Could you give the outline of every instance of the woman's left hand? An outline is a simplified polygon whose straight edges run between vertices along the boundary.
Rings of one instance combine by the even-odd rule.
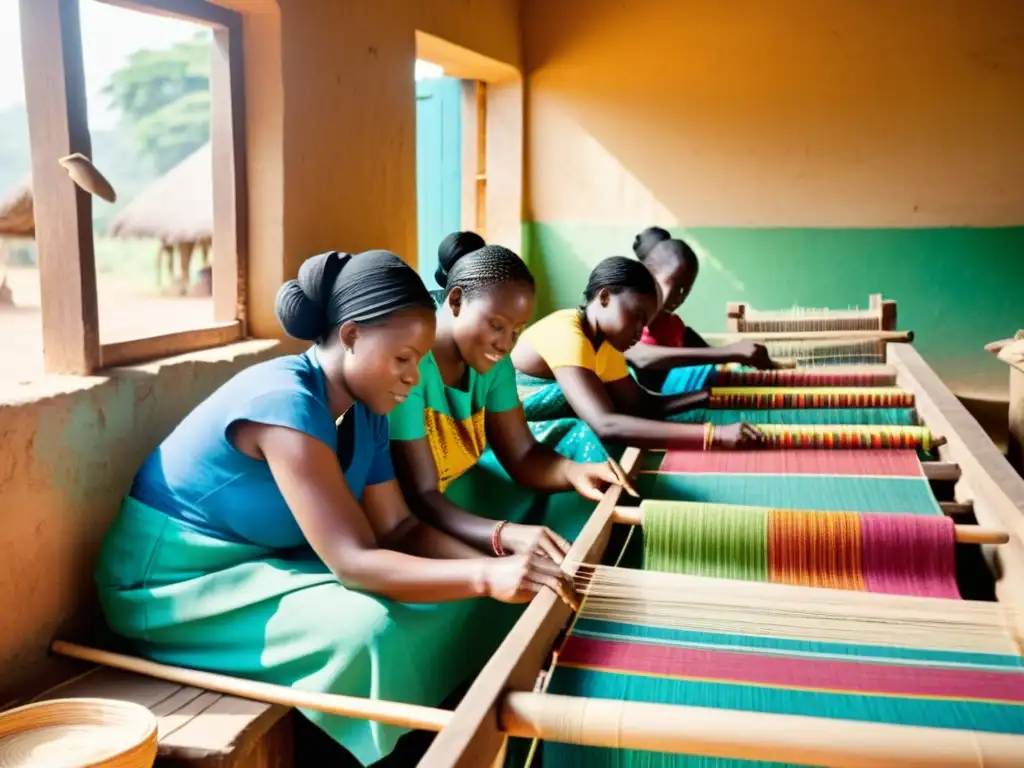
[[[597,463],[585,464],[572,462],[568,466],[566,472],[568,482],[583,497],[596,502],[601,500],[606,487],[620,483],[618,478],[607,463]]]
[[[527,555],[537,552],[544,554],[557,564],[561,564],[570,547],[570,543],[550,529],[542,526],[524,525],[509,523],[502,528],[500,535],[501,546],[508,554]]]

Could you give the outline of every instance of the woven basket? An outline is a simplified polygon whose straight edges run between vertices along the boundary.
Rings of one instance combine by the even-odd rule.
[[[152,768],[157,754],[157,719],[151,712],[141,705],[117,700],[80,698],[45,701],[28,705],[0,713],[0,768]]]

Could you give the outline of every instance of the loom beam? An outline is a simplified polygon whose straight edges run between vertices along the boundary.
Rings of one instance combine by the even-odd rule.
[[[723,342],[727,343],[742,340],[761,342],[798,341],[802,342],[823,341],[831,342],[874,341],[905,343],[911,343],[915,337],[913,331],[855,330],[857,331],[776,331],[706,334],[705,338],[710,342]]]
[[[825,765],[837,768],[895,767],[936,768],[985,765],[994,768],[1020,766],[1024,750],[1024,737],[939,728],[911,727],[848,720],[815,718],[712,708],[607,700],[517,691],[506,696],[500,710],[501,727],[511,736],[591,746],[805,765]]]
[[[925,477],[931,482],[958,482],[962,476],[962,472],[959,465],[954,462],[940,461],[924,462],[922,466]]]

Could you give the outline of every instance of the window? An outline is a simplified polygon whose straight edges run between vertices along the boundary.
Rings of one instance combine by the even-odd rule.
[[[31,157],[22,72],[18,0],[0,0],[0,389],[4,383],[18,381],[42,372],[42,330],[39,275],[35,249],[30,170]]]
[[[21,20],[41,290],[44,357],[46,372],[79,374],[231,342],[245,336],[246,185],[240,15],[201,0],[21,0]],[[92,166],[110,181],[119,199],[112,205],[75,184],[89,173],[89,163],[58,162],[76,154],[91,159]],[[109,41],[131,40],[139,48],[122,52],[111,73]],[[174,269],[168,277],[168,252]]]

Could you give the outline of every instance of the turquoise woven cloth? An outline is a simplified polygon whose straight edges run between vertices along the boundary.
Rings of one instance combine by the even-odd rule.
[[[674,368],[667,375],[661,389],[662,394],[670,395],[696,392],[709,386],[713,381],[714,375],[718,367],[714,365],[699,365]]]
[[[865,478],[844,476],[790,475],[757,475],[660,473],[656,474],[639,474],[634,485],[643,498],[664,500],[701,502],[804,510],[937,514],[941,512],[925,478]]]
[[[961,698],[934,698],[926,696],[862,695],[844,690],[841,681],[822,689],[799,689],[801,680],[793,681],[797,687],[757,685],[739,680],[727,683],[711,672],[701,671],[695,676],[646,675],[564,666],[556,667],[548,689],[549,693],[617,700],[669,703],[740,710],[945,728],[964,728],[983,732],[1024,734],[1024,705]],[[961,670],[971,673],[980,669],[1019,678],[1024,686],[1024,667],[1019,656],[870,646],[670,629],[580,618],[575,625],[571,636],[596,643],[634,642],[637,655],[658,647],[710,654],[738,652],[746,656],[764,656],[766,663],[786,658],[832,664],[843,681],[843,662],[882,662],[897,671],[908,666],[926,679],[931,669]],[[774,766],[780,764],[545,743],[540,746],[544,765],[565,768],[742,768],[749,766]],[[518,745],[515,765],[522,766],[522,744]]]

